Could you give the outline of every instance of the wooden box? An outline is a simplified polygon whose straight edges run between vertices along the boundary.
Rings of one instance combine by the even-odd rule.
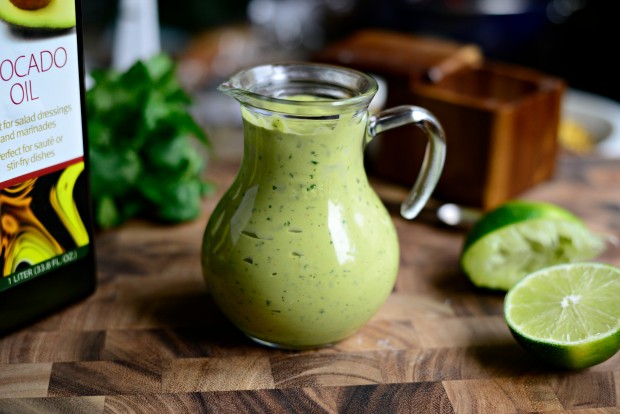
[[[463,45],[447,42],[442,56],[434,57],[414,55],[379,59],[380,53],[407,55],[412,48],[394,46],[395,41],[421,43],[425,38],[374,32],[374,41],[368,33],[365,41],[358,36],[335,45],[317,58],[322,61],[345,65],[383,77],[387,83],[387,97],[385,108],[406,104],[422,106],[432,112],[444,127],[447,140],[446,165],[433,197],[440,200],[488,210],[516,196],[535,185],[551,177],[554,171],[557,149],[557,138],[562,98],[565,88],[565,81],[528,68],[499,62],[487,62],[471,53],[471,45]],[[426,143],[422,133],[414,127],[403,127],[383,134],[372,142],[367,155],[369,172],[379,177],[407,186],[412,185],[418,173]],[[389,46],[381,47],[382,37],[384,43]],[[430,39],[435,45],[438,40]]]

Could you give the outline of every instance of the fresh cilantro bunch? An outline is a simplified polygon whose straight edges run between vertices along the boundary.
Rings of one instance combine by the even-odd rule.
[[[159,54],[149,59],[137,62],[125,72],[110,70],[98,70],[91,73],[95,85],[86,93],[92,192],[96,225],[101,228],[110,228],[121,224],[132,217],[140,217],[168,222],[179,222],[194,219],[201,213],[201,199],[211,190],[211,185],[200,177],[207,163],[204,154],[197,150],[196,144],[209,148],[209,141],[204,129],[199,126],[188,111],[192,100],[181,87],[176,77],[174,62],[166,54]]]

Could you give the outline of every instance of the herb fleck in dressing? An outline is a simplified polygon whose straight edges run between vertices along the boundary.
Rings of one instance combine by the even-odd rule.
[[[249,336],[264,342],[288,348],[305,348],[334,343],[352,334],[368,321],[385,301],[394,286],[398,263],[399,249],[392,221],[383,204],[369,185],[363,167],[363,141],[366,137],[367,113],[345,114],[336,119],[310,120],[260,114],[249,107],[243,107],[245,147],[243,161],[236,179],[216,208],[207,226],[203,246],[203,267],[209,292],[219,307],[233,323]]]

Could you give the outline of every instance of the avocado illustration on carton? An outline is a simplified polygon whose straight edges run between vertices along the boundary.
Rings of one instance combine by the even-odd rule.
[[[0,18],[15,28],[24,30],[45,31],[54,31],[72,29],[76,24],[76,16],[74,0],[0,0]]]

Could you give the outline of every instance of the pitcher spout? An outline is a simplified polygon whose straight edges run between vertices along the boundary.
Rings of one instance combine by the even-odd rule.
[[[225,81],[227,82],[222,83],[217,87],[217,91],[225,94],[237,100],[240,100],[240,98],[243,94],[247,92],[247,91],[234,86],[231,80]]]
[[[366,110],[378,89],[377,81],[369,74],[324,64],[313,64],[291,62],[276,64],[267,64],[239,71],[216,89],[244,104],[259,108],[291,115],[339,112],[349,107],[355,110]]]

